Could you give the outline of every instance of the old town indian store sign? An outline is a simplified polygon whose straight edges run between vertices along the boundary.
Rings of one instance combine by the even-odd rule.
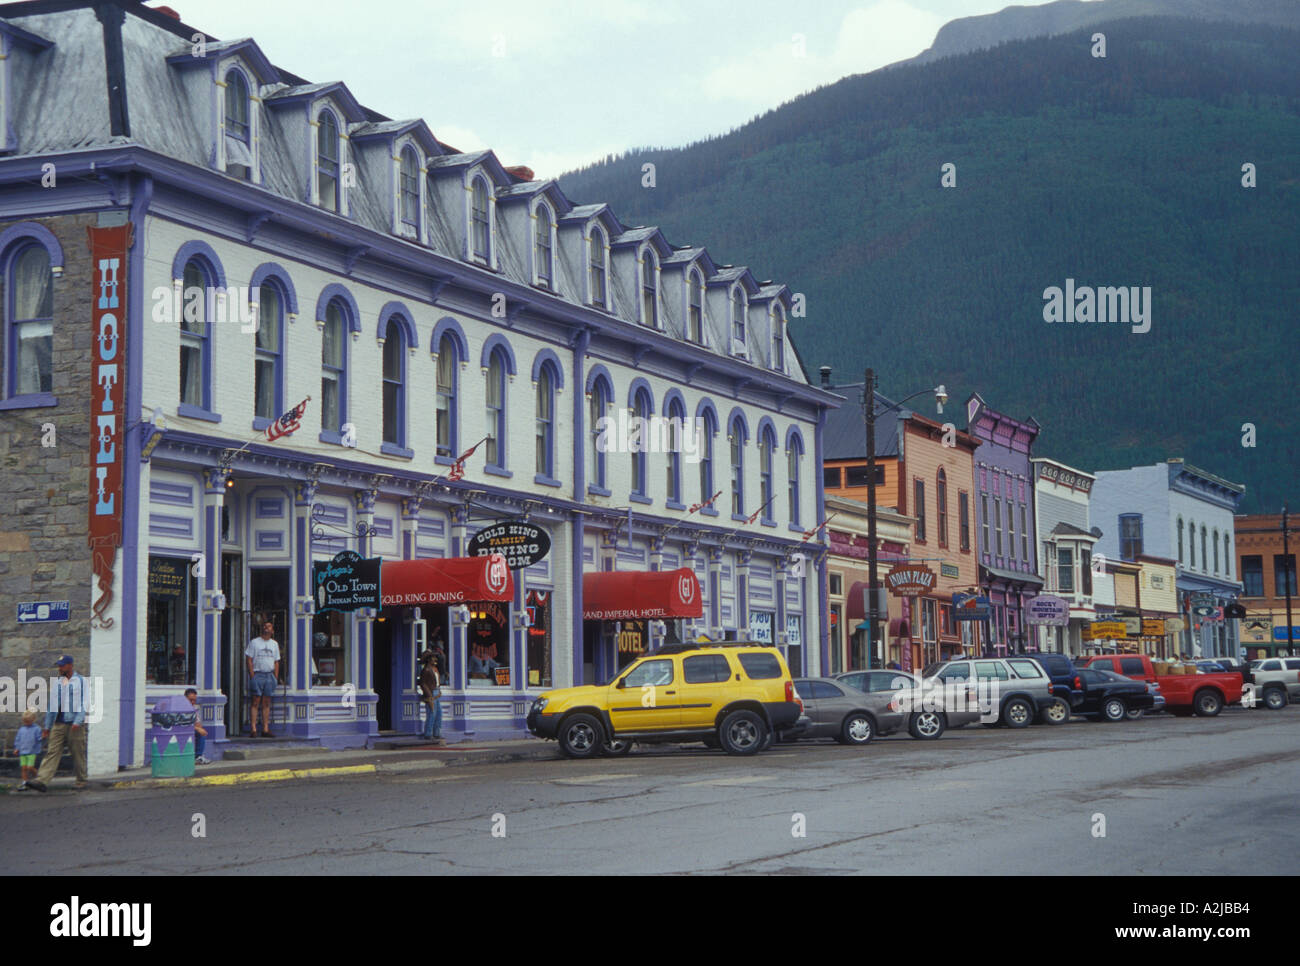
[[[898,564],[893,567],[884,578],[890,593],[896,596],[917,596],[930,593],[934,588],[937,575],[926,566],[918,564]]]

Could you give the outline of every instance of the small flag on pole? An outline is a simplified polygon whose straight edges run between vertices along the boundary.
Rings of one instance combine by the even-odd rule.
[[[718,497],[722,494],[722,490],[719,490],[706,501],[691,505],[688,510],[688,515],[693,514],[708,506],[711,506]]]
[[[458,481],[463,478],[465,466],[465,462],[488,437],[485,437],[458,457],[447,475],[449,480]]]
[[[772,503],[776,496],[774,496],[761,506],[752,514],[746,519],[746,525],[752,525],[759,517],[762,512]]]
[[[266,427],[264,431],[265,437],[268,442],[290,435],[300,428],[302,418],[305,414],[310,397],[307,397],[297,406],[281,415],[278,419]]]

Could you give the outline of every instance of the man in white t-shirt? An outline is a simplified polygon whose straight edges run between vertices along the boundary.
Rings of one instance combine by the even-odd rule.
[[[279,686],[280,652],[279,646],[273,637],[274,631],[273,624],[269,621],[264,623],[261,635],[249,642],[245,650],[246,663],[251,685],[252,705],[250,727],[252,737],[272,737],[269,728],[272,695]],[[262,711],[263,729],[260,735],[257,727],[259,707]]]

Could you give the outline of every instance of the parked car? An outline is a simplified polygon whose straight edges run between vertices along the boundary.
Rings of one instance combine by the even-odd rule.
[[[947,727],[943,711],[922,709],[914,711],[900,705],[898,698],[899,691],[881,691],[865,693],[832,678],[802,678],[794,680],[795,688],[804,706],[804,714],[795,727],[779,732],[780,740],[811,738],[833,738],[842,744],[865,745],[874,737],[890,735],[904,729],[915,738],[925,740],[938,739]]]
[[[1015,728],[1025,727],[1052,704],[1061,700],[1052,693],[1050,679],[1037,662],[1024,657],[984,658],[951,660],[927,667],[922,678],[928,687],[932,681],[944,685],[975,681],[982,701],[993,699],[996,703],[989,711],[997,715],[996,720],[982,722],[990,727],[1000,723]]]
[[[1300,658],[1287,657],[1283,658],[1267,658],[1254,661],[1249,667],[1250,679],[1249,683],[1254,695],[1254,702],[1272,710],[1280,710],[1290,701],[1300,700]]]
[[[1228,672],[1234,670],[1226,666],[1221,662],[1205,659],[1201,659],[1193,662],[1200,670],[1210,673]]]
[[[1139,682],[1111,671],[1089,668],[1082,668],[1077,671],[1076,682],[1080,693],[1072,710],[1081,715],[1097,716],[1099,720],[1110,722],[1136,717],[1129,712],[1137,710],[1139,717],[1141,712],[1153,708],[1155,704],[1155,698],[1146,682]]]
[[[531,733],[557,742],[565,757],[584,759],[602,754],[625,755],[633,743],[705,741],[734,755],[752,755],[769,746],[773,732],[793,726],[803,711],[781,652],[770,646],[749,642],[726,643],[669,645],[639,659],[617,673],[608,684],[557,689],[542,693],[533,703],[525,721]]]
[[[1157,684],[1166,701],[1166,709],[1175,714],[1195,714],[1203,716],[1213,716],[1219,714],[1225,703],[1238,703],[1241,699],[1243,682],[1241,675],[1235,672],[1176,674],[1157,674],[1151,658],[1145,655],[1110,655],[1087,658],[1085,667],[1111,671],[1143,682]]]
[[[876,670],[843,672],[833,675],[832,679],[853,689],[871,694],[895,694],[906,691],[915,693],[904,702],[914,709],[943,709],[947,728],[958,729],[979,721],[981,716],[977,703],[964,697],[960,701],[950,700],[948,695],[930,694],[927,700],[922,680],[912,673],[899,670]]]
[[[1037,662],[1049,677],[1053,695],[1060,699],[1059,703],[1049,705],[1041,712],[1039,720],[1049,724],[1061,724],[1069,720],[1070,712],[1079,693],[1075,684],[1076,668],[1070,656],[1063,654],[1047,652],[1036,652],[1024,656]]]

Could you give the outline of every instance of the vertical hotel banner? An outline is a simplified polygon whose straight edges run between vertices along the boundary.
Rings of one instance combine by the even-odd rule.
[[[131,224],[105,228],[87,228],[92,262],[92,325],[89,487],[89,542],[97,588],[92,594],[92,626],[106,628],[113,626],[113,619],[104,616],[113,601],[112,588],[117,549],[122,543],[122,495],[124,460],[124,439],[126,263],[132,233]]]

